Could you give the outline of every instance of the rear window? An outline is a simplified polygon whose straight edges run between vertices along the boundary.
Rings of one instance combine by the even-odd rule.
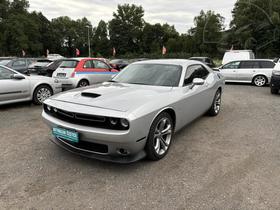
[[[274,62],[266,61],[261,61],[260,64],[261,64],[261,68],[274,68],[275,67],[275,63]]]
[[[249,69],[256,68],[260,68],[259,62],[257,61],[243,61],[242,63],[241,61],[240,68],[241,69]]]
[[[60,68],[76,68],[77,64],[78,66],[78,61],[72,60],[67,60],[69,61],[64,61],[61,63]]]

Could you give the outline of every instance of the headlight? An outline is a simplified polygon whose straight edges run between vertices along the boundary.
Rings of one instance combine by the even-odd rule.
[[[280,76],[280,71],[276,70],[274,70],[273,72],[273,76],[274,75]]]
[[[110,120],[109,120],[111,125],[116,126],[118,122],[118,119],[114,118],[110,118]]]
[[[52,107],[47,105],[47,110],[50,111],[52,110]]]
[[[127,128],[129,127],[129,121],[126,119],[121,119],[120,122],[122,127]]]

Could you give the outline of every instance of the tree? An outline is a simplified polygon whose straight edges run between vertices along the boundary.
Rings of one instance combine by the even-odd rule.
[[[205,54],[217,55],[218,51],[218,45],[222,37],[222,33],[221,33],[224,29],[224,19],[220,14],[216,14],[216,13],[210,10],[205,13],[203,10],[200,13],[200,15],[194,18],[194,23],[195,27],[190,29],[189,33],[193,36],[193,40],[195,44],[199,54]]]
[[[118,5],[117,13],[113,13],[113,19],[109,23],[109,33],[112,46],[116,48],[118,53],[123,54],[127,53],[132,52],[132,53],[141,51],[140,46],[141,48],[141,38],[144,25],[144,19],[143,21],[144,12],[143,8],[140,6],[126,4],[122,5]]]
[[[280,4],[280,0],[268,0],[270,1],[254,0],[250,1],[246,0],[238,0],[235,5],[233,11],[233,19],[231,23],[231,32],[234,38],[232,41],[236,48],[243,49],[251,49],[258,53],[279,56],[280,50],[280,41],[279,32],[280,22],[279,18]]]
[[[105,56],[109,56],[111,55],[111,51],[110,42],[108,38],[108,29],[107,24],[105,21],[101,20],[98,25],[95,31],[93,38],[93,43],[95,52],[99,55],[104,57]]]

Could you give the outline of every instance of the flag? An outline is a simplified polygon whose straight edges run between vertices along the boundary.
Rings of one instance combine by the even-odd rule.
[[[163,46],[162,51],[162,55],[165,55],[167,52],[167,50],[165,46]]]
[[[113,54],[114,58],[116,55],[116,50],[117,49],[113,48]]]
[[[77,57],[80,56],[80,51],[77,47],[76,49],[76,55]]]
[[[46,57],[50,56],[49,55],[49,49],[47,49],[46,52]]]
[[[22,49],[22,56],[25,57],[26,56],[26,52]]]
[[[231,51],[235,50],[234,49],[234,45],[233,44],[230,50]]]

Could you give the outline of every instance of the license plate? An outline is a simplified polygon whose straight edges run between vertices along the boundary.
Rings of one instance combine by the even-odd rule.
[[[53,128],[52,132],[54,136],[55,136],[59,138],[63,138],[63,139],[71,142],[78,143],[79,141],[79,134],[76,132],[61,128]]]

